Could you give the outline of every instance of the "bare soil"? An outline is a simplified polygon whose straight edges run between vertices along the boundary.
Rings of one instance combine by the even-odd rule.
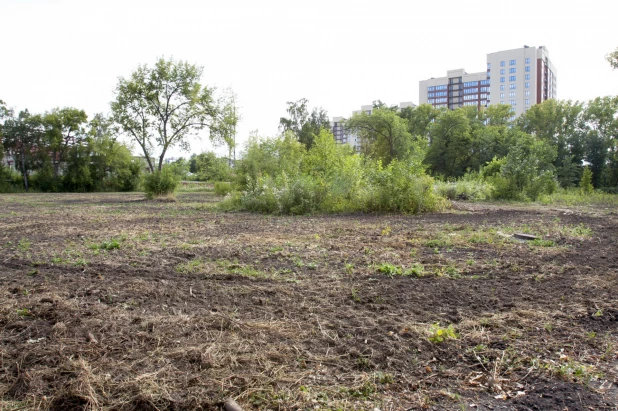
[[[172,203],[145,201],[140,194],[0,195],[0,410],[221,410],[226,399],[232,397],[246,410],[618,410],[618,209],[575,209],[499,204],[459,203],[446,213],[419,215],[324,215],[289,217],[214,212],[215,197],[208,193],[183,193]],[[533,241],[517,241],[512,233],[526,233],[539,237]]]

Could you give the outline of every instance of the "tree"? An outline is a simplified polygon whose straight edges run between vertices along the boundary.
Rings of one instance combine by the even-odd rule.
[[[472,149],[472,128],[466,111],[459,109],[455,110],[447,110],[442,112],[431,125],[429,129],[429,148],[424,162],[429,165],[429,169],[435,174],[442,175],[446,177],[458,177],[464,174],[470,163],[471,158],[475,155]]]
[[[327,112],[321,108],[313,108],[310,114],[308,107],[308,100],[303,98],[295,102],[287,102],[287,112],[290,118],[281,117],[279,128],[282,132],[292,131],[299,142],[303,143],[308,150],[312,147],[315,137],[319,134],[321,129],[330,129],[330,121]]]
[[[518,128],[543,140],[556,147],[557,155],[554,161],[557,177],[563,187],[574,186],[580,178],[582,161],[584,157],[584,142],[586,133],[582,118],[584,107],[581,102],[559,101],[551,99],[531,107],[528,111],[518,118],[516,123]]]
[[[226,121],[223,108],[214,96],[215,89],[200,85],[203,68],[183,61],[166,60],[161,57],[152,68],[145,65],[138,67],[128,79],[120,78],[115,92],[117,98],[111,103],[112,117],[123,132],[131,136],[141,148],[152,173],[155,169],[152,159],[156,149],[158,156],[158,171],[162,169],[167,150],[178,145],[185,150],[189,150],[189,139],[205,128],[209,130],[211,139],[225,133],[225,129],[235,125],[235,121]]]
[[[583,113],[583,117],[588,131],[586,138],[586,159],[590,164],[590,169],[593,175],[593,185],[598,188],[605,186],[613,186],[617,184],[616,177],[618,169],[618,97],[598,97],[588,103]]]
[[[46,158],[44,146],[44,138],[45,134],[40,121],[40,116],[33,116],[26,110],[20,112],[16,117],[10,116],[4,123],[2,128],[4,149],[12,156],[23,177],[25,191],[29,191],[29,176],[32,171],[42,168]]]
[[[365,153],[377,159],[381,159],[386,165],[395,159],[405,159],[417,148],[411,135],[408,131],[408,123],[406,119],[402,118],[395,112],[389,109],[377,108],[373,110],[371,115],[364,112],[356,113],[348,120],[345,123],[345,128],[359,135],[361,139]]]
[[[6,103],[4,101],[0,100],[0,120],[4,120],[5,118],[10,116],[10,110],[6,107]],[[3,136],[2,131],[3,126],[4,125],[0,124],[0,144],[3,140]],[[3,150],[2,152],[3,147],[1,143],[0,146],[0,161],[3,157]]]
[[[429,127],[434,120],[439,115],[440,111],[429,104],[423,104],[416,107],[406,107],[399,112],[399,116],[408,121],[408,132],[415,138],[428,138]]]
[[[197,175],[198,180],[203,181],[228,181],[230,173],[230,168],[225,159],[217,157],[214,152],[204,152],[197,155],[193,155],[190,160],[190,172]]]
[[[615,48],[617,49],[613,52],[606,55],[606,59],[612,67],[614,69],[618,69],[618,48]]]
[[[59,178],[60,164],[66,161],[67,154],[70,147],[80,142],[85,136],[85,131],[83,126],[87,121],[87,116],[85,111],[74,108],[57,108],[49,112],[42,115],[40,120],[45,130],[47,151],[48,150],[53,167],[54,180]]]
[[[236,105],[236,97],[234,93],[228,90],[228,93],[223,99],[221,118],[221,124],[222,126],[212,131],[211,138],[216,147],[224,143],[228,149],[228,166],[232,166],[233,161],[235,162],[236,158],[235,154],[236,142],[236,126],[240,118]]]
[[[510,141],[509,151],[507,155],[500,159],[495,159],[482,169],[481,174],[496,186],[494,195],[498,198],[509,199],[524,199],[537,200],[542,194],[550,194],[555,191],[556,187],[553,162],[556,156],[556,148],[546,141],[532,136],[512,127],[509,131],[508,141]]]

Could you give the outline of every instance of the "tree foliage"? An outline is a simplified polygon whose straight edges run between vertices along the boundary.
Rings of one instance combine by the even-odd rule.
[[[287,109],[288,117],[281,117],[279,123],[279,129],[284,133],[288,131],[292,132],[298,141],[303,144],[308,150],[312,147],[315,137],[319,134],[321,129],[330,129],[330,121],[327,112],[320,107],[316,107],[309,111],[308,100],[304,98],[294,102],[287,102]]]
[[[145,65],[140,66],[126,79],[121,77],[116,88],[116,98],[111,104],[113,118],[123,132],[131,136],[141,149],[151,171],[155,169],[152,159],[154,155],[158,155],[158,170],[162,169],[166,153],[170,148],[178,146],[185,151],[189,149],[190,137],[197,137],[202,129],[208,129],[210,138],[215,141],[226,140],[230,133],[230,129],[235,126],[237,118],[231,115],[227,106],[229,102],[218,100],[214,96],[215,89],[200,84],[204,68],[181,61],[167,60],[161,57],[152,68]]]
[[[616,48],[616,50],[606,55],[606,59],[609,63],[613,69],[618,69],[618,48]]]
[[[350,132],[355,133],[361,138],[362,150],[365,154],[372,158],[381,160],[385,165],[396,159],[404,159],[411,155],[417,147],[413,138],[408,129],[408,120],[399,116],[395,111],[389,108],[375,108],[371,114],[364,112],[355,113],[352,117],[345,122],[345,126]]]

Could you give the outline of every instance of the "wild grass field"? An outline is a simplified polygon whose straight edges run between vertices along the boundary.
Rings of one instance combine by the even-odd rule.
[[[245,410],[616,410],[618,374],[618,208],[611,204],[584,207],[567,201],[552,205],[459,202],[445,212],[418,215],[362,214],[287,216],[217,212],[214,194],[197,190],[179,194],[176,202],[145,201],[142,194],[13,194],[0,196],[0,410],[219,410],[230,396]],[[513,237],[515,233],[532,234],[535,240],[522,241]]]

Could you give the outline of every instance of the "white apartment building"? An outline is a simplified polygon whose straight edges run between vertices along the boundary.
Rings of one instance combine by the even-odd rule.
[[[485,107],[491,104],[505,104],[510,105],[514,116],[518,116],[529,109],[534,104],[538,104],[548,99],[557,98],[557,92],[556,69],[549,59],[547,48],[541,46],[537,48],[525,46],[523,48],[494,52],[487,55],[487,71],[469,74],[462,69],[448,71],[446,77],[434,78],[419,82],[419,104],[429,103],[438,108],[443,107],[453,109],[463,106],[470,106]]]
[[[446,77],[433,78],[426,80],[420,82],[420,89],[419,104],[431,104],[436,108],[445,108],[454,109],[464,106],[472,106],[483,107],[488,104],[490,89],[490,81],[487,77],[487,72],[482,72],[467,74],[464,69],[458,69],[456,70],[449,70]]]
[[[331,128],[336,142],[340,144],[348,144],[352,146],[356,152],[360,152],[361,148],[361,137],[346,130],[344,126],[346,118],[338,116],[340,117],[333,117],[331,123]],[[370,115],[373,110],[373,105],[363,105],[360,110],[353,111],[353,114],[364,112]],[[409,107],[417,107],[413,102],[401,102],[399,105],[399,110]]]

